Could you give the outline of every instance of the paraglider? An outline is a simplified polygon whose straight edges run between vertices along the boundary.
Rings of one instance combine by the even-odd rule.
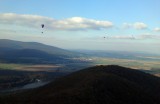
[[[44,28],[44,24],[41,24],[41,27]],[[43,30],[41,33],[43,34]]]
[[[41,28],[44,28],[44,24],[40,25],[43,27]]]
[[[104,37],[103,35],[103,39],[108,39],[109,37],[107,33]]]
[[[101,37],[105,40],[108,38],[104,36],[105,37]]]
[[[105,39],[106,39],[110,38],[107,36],[102,37]]]

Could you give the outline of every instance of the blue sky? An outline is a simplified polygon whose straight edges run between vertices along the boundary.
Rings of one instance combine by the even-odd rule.
[[[0,0],[0,39],[11,39],[23,41],[34,41],[41,42],[47,44],[56,46],[67,49],[81,49],[112,50],[139,51],[155,53],[159,53],[160,51],[160,5],[160,0]],[[41,29],[41,24],[45,24],[45,28]],[[41,32],[45,32],[42,34]]]

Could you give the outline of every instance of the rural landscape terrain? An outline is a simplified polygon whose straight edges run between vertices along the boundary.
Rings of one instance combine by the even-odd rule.
[[[46,45],[41,43],[31,42],[24,42],[11,40],[1,39],[0,40],[0,91],[3,92],[11,90],[20,88],[28,84],[43,82],[46,82],[54,80],[54,79],[68,74],[85,68],[93,66],[106,65],[119,65],[125,67],[141,70],[148,73],[158,76],[160,75],[160,56],[156,55],[140,53],[126,52],[106,51],[78,50],[68,50],[62,49],[55,47]]]
[[[160,0],[0,0],[0,104],[160,104]]]

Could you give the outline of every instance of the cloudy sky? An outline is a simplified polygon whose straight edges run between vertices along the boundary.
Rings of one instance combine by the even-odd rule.
[[[61,48],[70,49],[79,49],[102,50],[110,50],[131,51],[135,51],[155,53],[160,53],[160,1],[158,0],[0,0],[0,39],[9,39],[23,41],[32,41],[44,43],[49,45],[53,45]],[[43,29],[41,26],[41,23],[45,25]]]

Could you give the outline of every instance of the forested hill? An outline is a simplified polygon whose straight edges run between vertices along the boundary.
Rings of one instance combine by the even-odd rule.
[[[11,95],[8,97],[1,98],[3,104],[58,104],[160,104],[160,92],[159,94],[160,88],[160,78],[154,76],[137,70],[132,69],[114,65],[111,65],[107,66],[98,66],[92,67],[76,72],[64,77],[58,79],[43,87],[26,92],[21,93],[13,95]]]
[[[16,41],[4,39],[0,39],[0,62],[5,63],[22,63],[39,64],[62,64],[71,63],[75,61],[75,60],[70,59],[72,58],[79,57],[85,54],[77,53],[79,52],[74,52],[66,50],[52,46],[46,45],[41,43],[33,42],[26,42]]]
[[[43,43],[33,42],[24,42],[12,40],[4,39],[0,39],[0,49],[3,50],[1,49],[5,50],[18,49],[33,49],[43,51],[49,54],[57,55],[58,56],[71,57],[80,56],[81,54],[77,52],[74,52],[63,49],[56,47],[48,45],[42,44]]]

